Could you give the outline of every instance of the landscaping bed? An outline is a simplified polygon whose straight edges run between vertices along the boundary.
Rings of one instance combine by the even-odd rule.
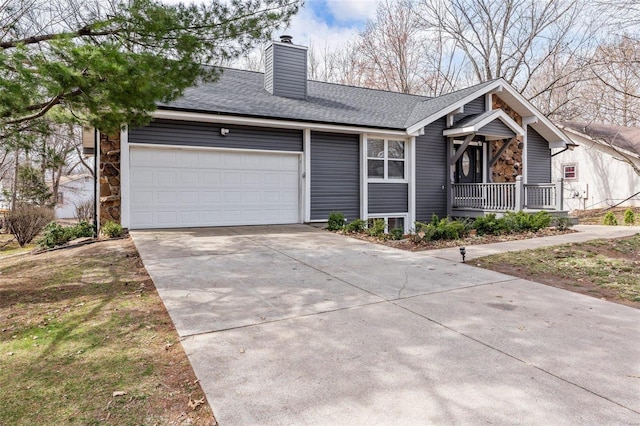
[[[519,212],[508,212],[502,217],[498,217],[494,214],[490,214],[474,219],[461,219],[440,218],[434,214],[429,223],[415,222],[412,234],[404,236],[401,228],[390,229],[390,225],[381,219],[375,219],[368,222],[358,219],[344,225],[343,213],[335,212],[329,216],[328,229],[359,239],[381,244],[404,250],[415,251],[518,240],[571,233],[570,224],[568,218],[553,218],[546,212],[531,213]]]
[[[640,308],[640,233],[630,237],[615,239],[600,239],[586,242],[561,245],[552,247],[493,255],[473,260],[473,265],[576,292],[638,308]]]
[[[636,225],[640,225],[640,207],[634,207],[630,208],[624,207],[617,207],[610,209],[602,209],[580,210],[573,211],[571,215],[578,218],[579,224],[599,225],[603,225],[605,216],[610,211],[616,219],[619,226],[624,224],[624,214],[629,209],[634,213]]]
[[[43,424],[191,424],[212,425],[215,420],[200,388],[171,321],[130,239],[118,239],[35,255],[26,254],[0,258],[0,388],[3,396],[0,400],[0,424],[22,425]]]
[[[396,248],[409,251],[420,251],[462,246],[468,246],[520,240],[549,236],[560,235],[576,232],[576,231],[569,229],[562,230],[550,227],[551,228],[544,228],[535,232],[524,232],[511,234],[497,235],[472,235],[458,239],[452,240],[413,241],[410,236],[406,236],[401,240],[381,239],[369,236],[363,233],[348,233],[340,232],[351,237]]]

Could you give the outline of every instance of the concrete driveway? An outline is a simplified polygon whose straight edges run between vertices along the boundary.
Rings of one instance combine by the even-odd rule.
[[[408,253],[299,225],[132,232],[137,248],[180,334],[183,345],[220,424],[350,424],[640,424],[640,311],[421,253]]]

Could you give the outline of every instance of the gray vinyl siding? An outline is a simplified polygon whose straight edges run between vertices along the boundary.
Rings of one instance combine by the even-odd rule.
[[[515,133],[506,125],[501,121],[501,120],[497,119],[484,126],[478,133],[482,135],[500,136],[506,138],[511,138],[515,136]]]
[[[342,212],[349,221],[360,217],[360,158],[359,135],[351,135],[317,132],[312,132],[311,136],[310,211],[312,220],[327,220],[330,212],[337,211]]]
[[[442,118],[425,127],[425,134],[416,138],[416,168],[415,172],[416,178],[416,220],[423,222],[431,219],[432,214],[437,214],[440,218],[447,215],[447,161],[446,140],[442,133],[445,128],[445,118]]]
[[[389,213],[408,213],[408,184],[404,183],[368,183],[368,214],[370,215]]]
[[[200,123],[169,120],[154,120],[148,126],[129,130],[129,143],[135,143],[188,146],[272,150],[301,152],[303,150],[302,131],[293,129],[280,129],[233,125],[229,124]],[[229,128],[229,132],[225,137],[220,134],[220,128]]]
[[[528,126],[527,133],[527,162],[528,183],[551,183],[551,152],[549,148],[548,143],[543,137],[532,128]]]
[[[454,120],[454,125],[461,120],[468,116],[473,115],[482,114],[485,110],[485,96],[481,96],[477,98],[464,105],[464,112],[460,114],[455,115]]]
[[[265,89],[273,95],[297,99],[306,99],[307,95],[307,53],[306,49],[274,43],[266,49],[265,60]]]
[[[273,94],[273,46],[271,45],[265,49],[265,66],[264,83],[264,87],[267,92]]]

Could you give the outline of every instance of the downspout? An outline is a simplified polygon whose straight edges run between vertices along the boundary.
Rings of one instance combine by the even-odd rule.
[[[98,196],[97,185],[99,177],[98,162],[98,144],[97,129],[94,128],[94,184],[93,193],[94,197],[93,214],[93,233],[94,238],[98,238],[98,221],[97,217],[98,211]]]

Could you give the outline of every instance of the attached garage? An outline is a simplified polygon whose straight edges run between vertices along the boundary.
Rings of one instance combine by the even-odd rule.
[[[130,229],[276,224],[301,223],[300,200],[300,154],[243,150],[227,150],[146,146],[129,146],[130,200]]]

